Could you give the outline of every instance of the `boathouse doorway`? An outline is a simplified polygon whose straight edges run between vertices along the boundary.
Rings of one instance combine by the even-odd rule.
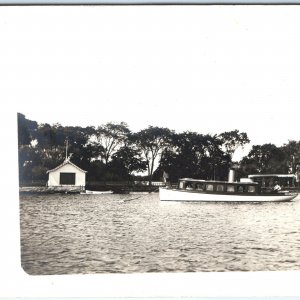
[[[75,173],[60,173],[60,185],[75,185]]]

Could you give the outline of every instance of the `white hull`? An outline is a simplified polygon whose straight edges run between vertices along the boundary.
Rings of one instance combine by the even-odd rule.
[[[227,194],[218,194],[201,192],[193,191],[180,190],[164,188],[160,188],[159,191],[160,201],[180,201],[203,202],[281,202],[290,201],[294,199],[298,194],[287,194],[265,195],[267,194],[259,195],[249,195]]]

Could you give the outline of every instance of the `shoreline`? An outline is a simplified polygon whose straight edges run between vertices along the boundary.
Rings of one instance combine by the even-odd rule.
[[[83,193],[84,195],[85,190],[91,190],[89,189],[83,189],[80,187],[57,187],[35,186],[31,186],[29,187],[19,187],[19,194],[21,195],[32,194],[78,194]],[[90,189],[93,191],[97,192],[101,191],[105,192],[108,191],[112,191],[114,195],[115,194],[146,194],[158,192],[158,188],[156,187],[145,187],[141,188],[141,187],[136,188],[129,186],[119,187],[111,186],[107,186],[100,190],[98,189]]]

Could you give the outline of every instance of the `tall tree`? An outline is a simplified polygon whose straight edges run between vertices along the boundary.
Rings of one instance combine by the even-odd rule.
[[[24,145],[28,145],[33,141],[34,137],[34,133],[37,129],[38,125],[37,122],[33,121],[30,120],[25,117],[26,116],[18,112],[17,116],[18,128],[18,144],[19,146]]]
[[[117,152],[121,147],[125,145],[128,135],[130,131],[126,123],[122,122],[118,124],[110,122],[106,124],[98,127],[96,131],[94,136],[95,140],[92,144],[97,147],[99,155],[106,165],[111,159],[113,154]]]
[[[222,142],[215,136],[199,134],[195,132],[182,132],[184,133],[174,134],[172,140],[172,146],[165,150],[162,156],[161,162],[159,167],[160,171],[164,170],[168,172],[171,180],[176,180],[183,177],[190,177],[206,179],[214,179],[218,178],[223,179],[225,173],[227,177],[228,165],[230,161],[230,157],[223,152],[221,148]]]
[[[131,176],[132,176],[133,172],[140,172],[145,171],[147,167],[146,163],[141,156],[141,154],[138,150],[128,146],[123,146],[125,147],[120,148],[116,153],[112,155],[111,168],[116,169],[116,173],[120,173],[121,169],[125,171],[123,172],[128,180],[130,180]]]
[[[286,159],[286,163],[289,168],[290,173],[295,173],[297,165],[300,165],[300,141],[297,141],[291,140],[286,144],[284,144],[281,148],[282,151],[286,154],[285,159]]]
[[[56,130],[60,125],[61,124],[56,124],[52,126],[50,124],[46,123],[41,123],[43,124],[39,124],[38,129],[36,135],[36,137],[38,145],[39,148],[48,149],[53,149],[60,145],[58,144],[56,137]]]
[[[173,145],[172,150],[175,155],[169,155],[169,159],[172,159],[167,163],[172,166],[172,170],[168,169],[165,165],[165,169],[169,172],[171,177],[174,172],[181,177],[188,177],[193,176],[197,178],[201,178],[201,161],[206,155],[208,144],[208,134],[207,136],[193,132],[184,132],[177,134],[173,135],[172,144]],[[164,155],[164,163],[166,163],[168,157]]]
[[[232,130],[234,131],[225,132],[220,134],[218,137],[222,142],[224,147],[227,154],[229,154],[232,159],[233,155],[238,147],[243,147],[244,145],[249,143],[250,141],[246,133],[244,132],[239,132],[239,130]]]
[[[241,165],[245,172],[252,173],[288,173],[288,168],[285,162],[285,154],[281,149],[277,147],[273,144],[264,144],[262,145],[254,145],[248,155],[241,160]]]
[[[208,136],[207,140],[206,149],[206,156],[201,165],[201,168],[208,179],[217,180],[215,179],[223,180],[227,179],[229,167],[232,162],[232,157],[234,150],[232,154],[228,150],[224,152],[222,148],[223,144],[223,140],[220,140],[218,136],[214,135],[215,136]]]
[[[149,127],[131,135],[129,140],[134,144],[135,144],[137,148],[141,153],[143,158],[146,162],[148,174],[149,184],[150,186],[152,183],[152,178],[154,170],[155,165],[158,164],[158,161],[163,151],[170,145],[170,141],[173,131],[167,128],[149,126]]]

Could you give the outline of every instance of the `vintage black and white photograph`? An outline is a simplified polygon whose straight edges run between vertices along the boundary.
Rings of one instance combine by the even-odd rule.
[[[222,6],[174,7],[121,7],[75,7],[32,10],[24,20],[21,30],[7,21],[17,16],[13,9],[7,11],[4,39],[6,47],[0,50],[1,58],[22,67],[14,74],[6,63],[6,76],[13,77],[18,84],[17,91],[11,86],[6,86],[11,101],[19,100],[15,117],[18,139],[19,218],[20,228],[20,265],[28,275],[181,273],[221,272],[300,271],[300,171],[299,98],[300,7],[250,7]]]

